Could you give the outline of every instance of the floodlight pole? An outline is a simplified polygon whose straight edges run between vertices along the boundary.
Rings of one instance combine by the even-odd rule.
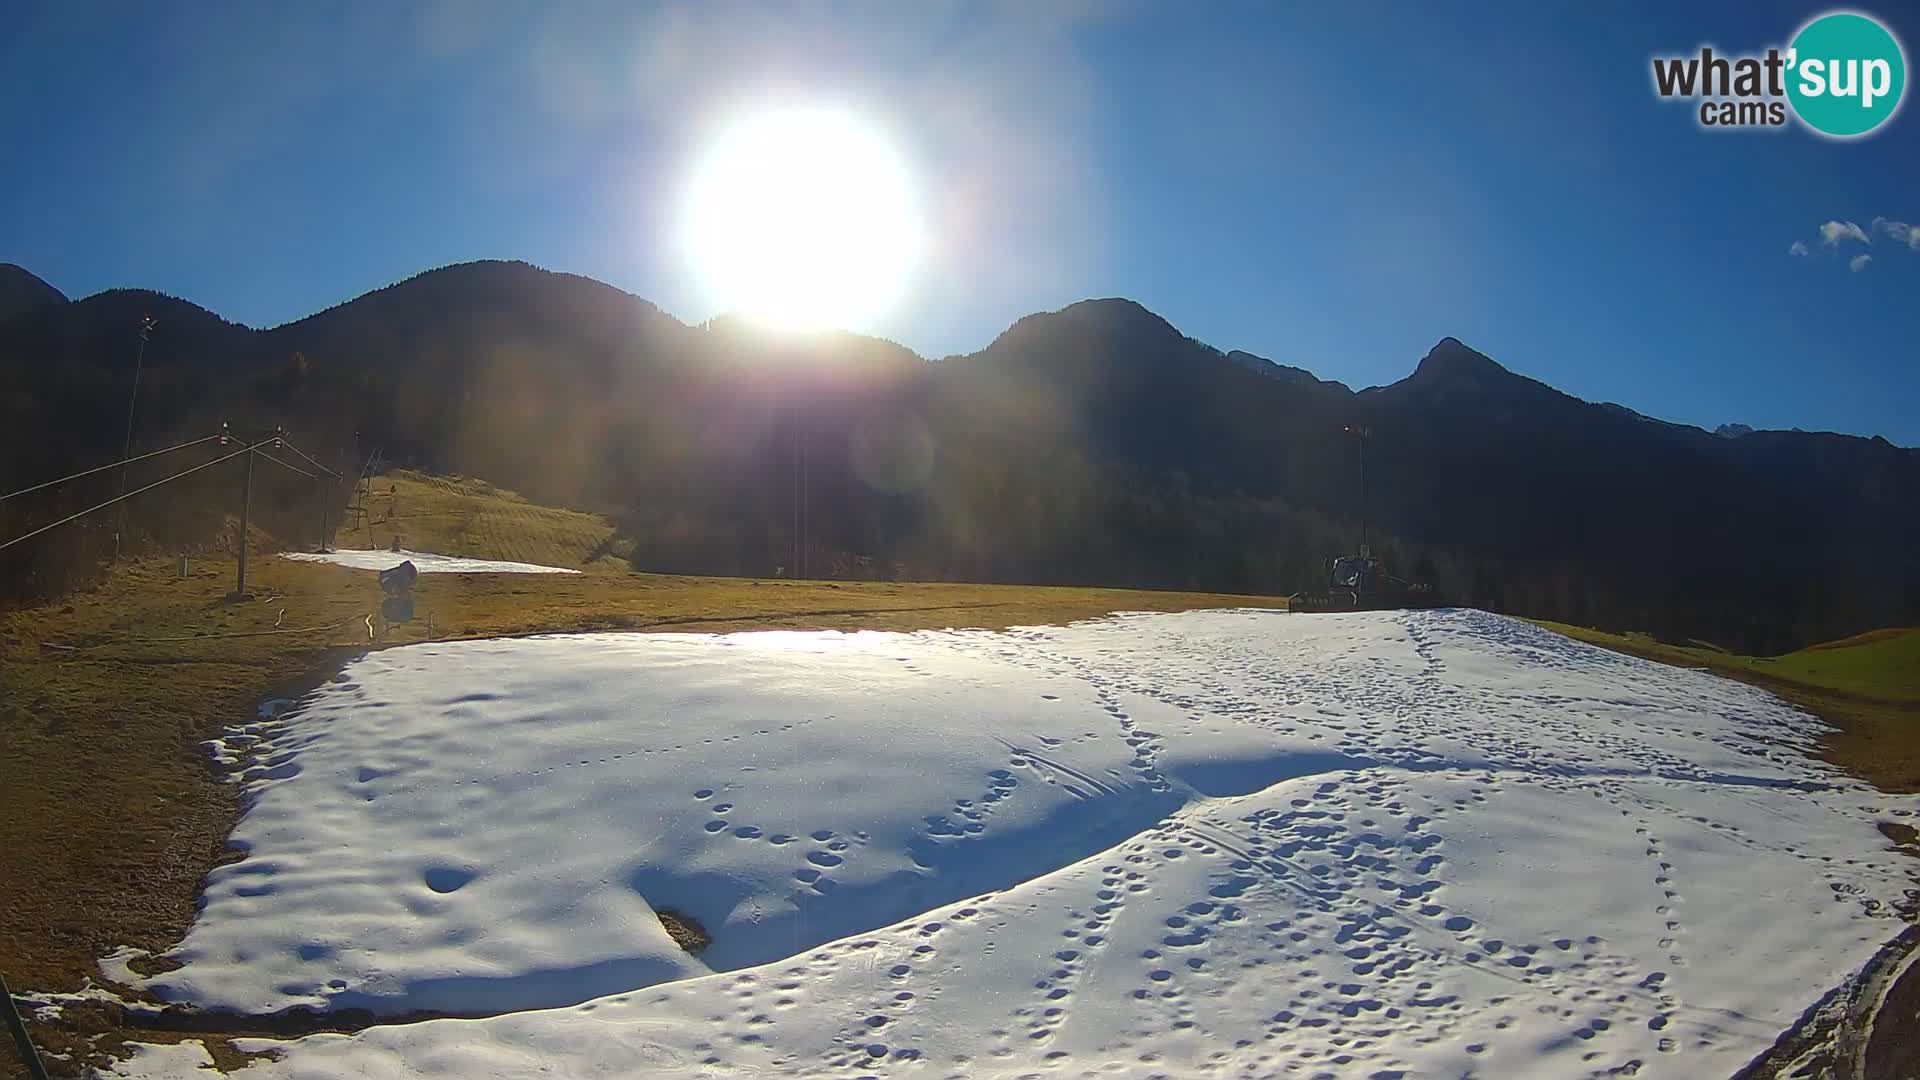
[[[796,395],[790,409],[793,438],[793,482],[792,513],[793,557],[789,577],[796,580],[802,577],[801,564],[803,553],[801,510],[801,481],[802,471],[799,403]]]
[[[245,461],[242,503],[237,550],[237,581],[235,593],[235,600],[244,600],[246,595],[247,548],[254,456],[253,447],[249,446]]]
[[[1363,557],[1369,557],[1366,488],[1366,444],[1372,433],[1369,426],[1348,425],[1344,430],[1357,436],[1359,447],[1360,554]]]
[[[151,315],[143,315],[139,343],[136,354],[136,364],[130,398],[125,437],[123,445],[123,462],[120,473],[120,495],[122,499],[118,511],[118,521],[114,534],[114,564],[117,565],[121,551],[121,540],[126,520],[126,505],[124,501],[127,478],[127,466],[124,461],[131,456],[131,445],[139,385],[143,368],[144,350],[156,321]]]
[[[807,446],[804,430],[804,414],[802,414],[798,441],[800,478],[799,496],[802,546],[800,553],[801,578],[808,578],[808,569],[809,553],[806,541],[810,527],[809,484]]]

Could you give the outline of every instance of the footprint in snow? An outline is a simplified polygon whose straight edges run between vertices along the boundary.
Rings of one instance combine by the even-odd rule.
[[[466,886],[478,876],[475,872],[462,868],[439,866],[426,868],[423,872],[423,881],[435,893],[446,894],[455,892]]]

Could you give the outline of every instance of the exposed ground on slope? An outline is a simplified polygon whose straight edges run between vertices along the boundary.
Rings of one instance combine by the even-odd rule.
[[[1642,634],[1620,634],[1537,620],[1540,625],[1573,638],[1675,666],[1701,668],[1762,687],[1822,718],[1837,729],[1822,740],[1824,758],[1887,792],[1920,792],[1920,629],[1883,630],[1808,648],[1776,658],[1747,657],[1710,648],[1669,645]]]
[[[249,718],[262,698],[297,696],[370,645],[367,618],[381,599],[374,574],[261,556],[250,569],[251,603],[229,604],[233,565],[213,559],[195,560],[182,580],[167,559],[131,563],[105,588],[44,606],[0,614],[0,913],[0,969],[18,991],[74,991],[97,973],[95,959],[121,945],[157,951],[180,939],[193,915],[196,890],[222,854],[239,809],[233,785],[222,783],[201,745],[228,725]],[[605,572],[577,576],[437,575],[422,578],[416,592],[418,617],[373,647],[425,640],[430,612],[436,638],[609,629],[735,630],[761,628],[915,629],[1056,623],[1123,610],[1165,610],[1283,603],[1242,596],[951,584],[837,583],[688,578]],[[120,1022],[110,1010],[76,1011],[77,1026],[32,1025],[43,1046],[67,1054]],[[556,561],[553,549],[507,542],[463,550],[472,556]],[[0,1075],[14,1075],[11,1054],[0,1054]],[[405,543],[426,548],[435,541],[408,532]]]
[[[1864,1056],[1865,1070],[1861,1080],[1900,1080],[1920,1073],[1920,965],[1909,956],[1907,967],[1881,1000],[1874,1016]]]
[[[402,548],[465,558],[519,562],[596,572],[625,573],[629,566],[613,552],[613,526],[597,515],[539,505],[479,479],[435,476],[400,469],[373,479],[363,515],[347,515],[336,541],[336,547],[388,550],[397,539]]]

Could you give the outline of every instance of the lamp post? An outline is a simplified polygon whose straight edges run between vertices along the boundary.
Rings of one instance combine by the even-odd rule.
[[[247,429],[236,432],[228,423],[223,422],[221,432],[223,446],[230,439],[243,443],[246,447],[238,538],[236,548],[236,589],[229,599],[242,602],[248,598],[246,581],[247,563],[247,547],[251,513],[254,458],[262,447],[280,448],[285,443],[285,430],[277,426],[271,429]]]

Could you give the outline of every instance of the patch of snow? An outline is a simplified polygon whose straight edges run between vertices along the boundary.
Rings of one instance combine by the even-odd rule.
[[[426,644],[368,654],[262,729],[236,840],[250,855],[209,875],[204,912],[151,990],[202,1006],[265,1012],[295,1006],[506,1014],[273,1042],[284,1060],[252,1066],[262,1076],[821,1075],[885,1065],[981,1077],[1112,1066],[1113,1075],[1595,1075],[1730,1075],[1902,928],[1887,906],[1911,880],[1872,823],[1920,802],[1876,792],[1807,757],[1820,723],[1754,688],[1607,652],[1498,616],[1456,611],[1303,616],[1241,611],[1148,615],[1006,632],[598,635]],[[652,914],[656,905],[694,915],[715,938],[697,960],[674,947]]]
[[[579,574],[580,570],[517,562],[465,558],[402,549],[398,552],[387,550],[338,550],[320,553],[283,552],[280,557],[300,561],[327,562],[355,569],[384,570],[397,566],[404,561],[412,561],[419,573],[518,573]]]
[[[109,978],[124,985],[136,985],[144,978],[127,966],[131,960],[146,958],[149,954],[143,950],[129,946],[120,946],[99,958],[98,965],[103,973]]]
[[[257,707],[255,721],[231,726],[217,738],[201,742],[214,762],[229,769],[238,769],[244,762],[249,766],[233,774],[233,778],[245,783],[252,783],[286,774],[290,767],[291,754],[275,750],[275,738],[283,729],[298,702],[288,699],[275,698],[264,701]]]
[[[13,990],[13,996],[18,1006],[24,1011],[30,1011],[39,1023],[56,1023],[69,1006],[85,1004],[109,1004],[123,1007],[128,1003],[115,992],[96,985],[90,979],[84,981],[80,991],[66,992]],[[140,955],[136,950],[120,950],[132,955]]]
[[[213,1078],[223,1075],[217,1071],[212,1058],[202,1042],[193,1039],[171,1044],[128,1043],[130,1057],[116,1064],[113,1075],[131,1080],[171,1080],[202,1075]]]

